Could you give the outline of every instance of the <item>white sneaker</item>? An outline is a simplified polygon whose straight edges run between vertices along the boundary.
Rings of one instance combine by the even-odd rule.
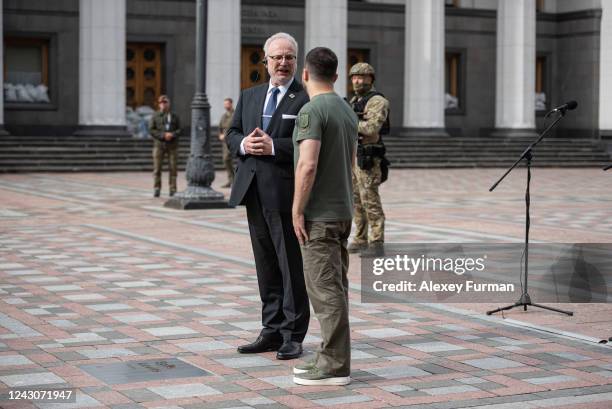
[[[293,369],[293,374],[302,374],[307,372],[311,370],[315,367],[315,362],[314,360],[302,364],[296,365]]]
[[[294,375],[293,382],[299,385],[314,386],[330,386],[328,385],[339,386],[348,385],[351,381],[350,376],[336,376],[328,374],[315,367],[314,368],[306,372],[299,374]]]

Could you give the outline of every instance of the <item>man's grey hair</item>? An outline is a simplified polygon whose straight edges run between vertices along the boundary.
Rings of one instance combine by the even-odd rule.
[[[280,39],[284,39],[290,42],[295,50],[296,56],[298,52],[298,44],[294,37],[289,34],[283,32],[279,32],[279,33],[274,34],[267,39],[265,43],[263,48],[264,50],[265,56],[269,56],[268,52],[270,44],[275,40]]]

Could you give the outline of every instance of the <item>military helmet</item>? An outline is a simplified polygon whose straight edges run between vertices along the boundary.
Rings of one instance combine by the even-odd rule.
[[[353,76],[354,75],[371,75],[373,80],[374,78],[375,80],[375,71],[373,67],[369,64],[365,62],[358,62],[352,66],[349,72],[349,78]]]

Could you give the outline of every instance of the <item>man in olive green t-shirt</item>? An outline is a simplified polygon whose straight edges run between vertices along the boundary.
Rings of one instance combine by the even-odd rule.
[[[348,104],[334,92],[333,85],[337,77],[337,57],[329,48],[316,47],[307,54],[302,79],[310,100],[298,113],[293,135],[295,172],[295,188],[292,212],[294,230],[301,246],[307,292],[321,327],[322,342],[314,361],[294,367],[294,382],[303,385],[345,385],[350,383],[350,334],[348,314],[348,261],[347,240],[350,233],[353,214],[352,172],[358,136],[358,118]]]

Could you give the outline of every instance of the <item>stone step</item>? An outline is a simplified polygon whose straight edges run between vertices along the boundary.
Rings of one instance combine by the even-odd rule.
[[[443,163],[467,163],[471,162],[478,163],[512,163],[518,159],[513,157],[484,157],[478,158],[457,156],[459,157],[447,158],[441,157],[436,160],[435,161],[427,158],[417,158],[419,157],[409,158],[405,157],[399,158],[393,158],[390,161],[392,165],[399,164],[407,164],[428,163],[432,165]],[[598,157],[593,156],[591,157],[569,158],[560,159],[558,158],[535,158],[532,162],[533,166],[537,166],[545,164],[552,165],[556,164],[561,165],[575,163],[591,162],[597,165],[610,162],[609,157],[603,156]]]
[[[153,140],[151,138],[113,137],[84,137],[68,136],[64,137],[42,136],[16,136],[11,135],[0,137],[0,144],[5,142],[10,143],[42,143],[46,144],[59,143],[107,143],[111,142],[118,143],[124,143],[151,144]],[[384,138],[385,144],[390,144],[402,142],[432,144],[461,143],[471,144],[474,143],[492,143],[496,144],[503,143],[518,144],[531,143],[534,139],[520,137],[510,138],[459,137],[431,138],[424,138],[393,136],[387,136]],[[555,138],[551,137],[543,139],[542,144],[553,142],[592,143],[594,140],[581,138]],[[179,140],[181,144],[189,144],[190,137],[181,137]],[[218,141],[217,137],[213,137],[211,141]]]
[[[0,138],[0,172],[13,172],[134,171],[150,171],[152,167],[151,150],[153,140],[124,137],[119,138],[49,137],[27,137],[9,136]],[[390,136],[385,138],[389,158],[394,168],[419,168],[504,167],[510,166],[533,140],[529,138],[512,138],[500,139],[468,137],[464,138],[445,137],[424,139],[420,138]],[[610,162],[610,157],[595,140],[548,138],[534,149],[534,166],[542,167],[561,166],[579,167],[586,166],[602,166]],[[179,168],[184,169],[189,153],[190,137],[184,137],[180,139],[179,158]],[[214,137],[211,141],[211,154],[215,168],[222,169],[221,156],[221,142]]]
[[[99,143],[93,144],[89,143],[51,144],[18,144],[0,143],[1,150],[17,149],[21,150],[54,149],[116,149],[128,148],[138,150],[152,150],[152,144],[129,144]],[[459,147],[470,149],[513,149],[515,150],[524,149],[529,145],[519,144],[479,144],[475,143],[471,144],[441,144],[439,145],[431,144],[403,143],[385,144],[388,150],[397,149],[404,149],[408,148],[419,149],[429,148],[433,147],[446,150],[455,149]],[[569,143],[542,144],[533,148],[538,150],[555,149],[599,149],[600,145],[593,143]],[[220,143],[212,143],[210,148],[214,150],[223,148]],[[189,144],[180,144],[179,149],[189,150]]]
[[[32,165],[37,166],[58,166],[62,165],[77,166],[120,165],[125,163],[130,164],[146,166],[152,166],[152,160],[148,157],[111,157],[85,158],[81,157],[75,158],[0,158],[0,165],[3,167],[15,167]],[[390,161],[392,165],[401,164],[407,164],[428,163],[434,165],[442,163],[483,163],[487,162],[492,163],[513,163],[518,158],[512,157],[484,156],[478,157],[458,155],[453,157],[444,157],[438,156],[435,160],[416,156],[412,157],[390,157]],[[587,156],[559,158],[555,157],[545,157],[537,158],[533,161],[534,165],[542,164],[575,163],[589,162],[606,163],[610,161],[608,156],[604,155],[591,155]],[[187,161],[187,157],[179,157],[179,163],[184,165]],[[221,159],[213,158],[213,164],[221,166]]]
[[[25,155],[29,156],[44,155],[56,155],[63,154],[67,155],[76,154],[90,155],[107,154],[126,154],[151,155],[151,149],[147,148],[103,147],[91,148],[93,147],[0,147],[0,155],[4,156],[11,155]],[[479,147],[467,146],[459,149],[457,148],[424,146],[414,147],[391,147],[387,146],[387,155],[405,155],[409,154],[430,155],[463,153],[472,155],[489,154],[501,154],[514,155],[522,153],[525,147],[515,148],[493,147]],[[604,151],[598,148],[585,146],[581,147],[577,146],[559,147],[538,147],[533,150],[534,154],[544,154],[548,155],[563,154],[601,153]],[[221,153],[221,147],[213,147],[211,149],[211,154],[215,155]],[[179,154],[189,154],[189,148],[187,147],[179,147]]]
[[[132,149],[102,148],[96,149],[78,148],[40,148],[34,149],[12,148],[7,149],[0,149],[0,157],[45,157],[58,155],[70,157],[71,156],[86,156],[90,157],[98,155],[111,156],[115,155],[126,156],[151,156],[151,149]],[[402,147],[397,149],[387,149],[387,156],[401,155],[401,156],[414,154],[423,155],[432,155],[437,156],[442,154],[451,156],[457,154],[466,154],[479,156],[483,155],[504,154],[511,156],[517,155],[523,152],[523,149],[503,149],[501,148],[491,149],[466,148],[461,150],[447,149],[420,148],[416,149]],[[604,154],[606,153],[600,150],[583,148],[577,149],[555,149],[557,148],[541,149],[539,147],[533,150],[534,155],[563,155]],[[189,155],[189,149],[179,149],[179,155]],[[214,150],[210,153],[213,155],[221,153],[221,150]]]
[[[0,147],[5,148],[99,148],[113,147],[118,148],[151,149],[153,143],[129,142],[125,143],[105,142],[66,142],[62,143],[58,142],[53,143],[35,142],[9,142],[5,141],[0,143]],[[518,149],[527,147],[529,143],[486,142],[455,142],[441,143],[437,142],[396,141],[392,142],[384,142],[388,149],[399,147],[436,147],[449,149],[459,147],[488,147],[513,148]],[[574,142],[568,141],[549,141],[538,145],[536,149],[543,149],[552,147],[573,148],[583,147],[598,148],[597,144],[593,142],[578,141]],[[221,149],[221,143],[211,143],[211,148]],[[181,143],[179,147],[182,149],[189,149],[189,143]]]
[[[83,167],[77,166],[47,166],[42,167],[32,166],[24,166],[16,167],[12,169],[0,168],[0,173],[17,173],[40,172],[141,172],[150,172],[153,167],[142,165],[123,165],[103,166],[99,165]],[[501,162],[483,162],[453,163],[452,162],[433,165],[430,163],[398,164],[394,165],[391,170],[407,168],[414,169],[434,169],[457,168],[493,168],[504,169],[512,164],[512,162],[505,163]],[[563,167],[574,168],[596,168],[603,167],[605,164],[595,164],[592,162],[563,163]],[[540,164],[535,167],[542,168],[555,168],[561,166],[557,163],[553,164]],[[180,172],[184,170],[184,167],[179,167]]]
[[[494,161],[490,162],[486,161],[477,161],[467,162],[448,162],[433,164],[431,162],[415,163],[397,163],[392,166],[394,168],[444,168],[450,167],[465,168],[475,167],[502,168],[507,168],[512,165],[515,161]],[[605,166],[607,162],[581,161],[575,162],[567,162],[560,165],[559,162],[553,162],[547,163],[545,162],[532,164],[533,168],[546,167],[552,168],[559,167],[580,167],[599,168]],[[524,164],[518,167],[525,167]]]

